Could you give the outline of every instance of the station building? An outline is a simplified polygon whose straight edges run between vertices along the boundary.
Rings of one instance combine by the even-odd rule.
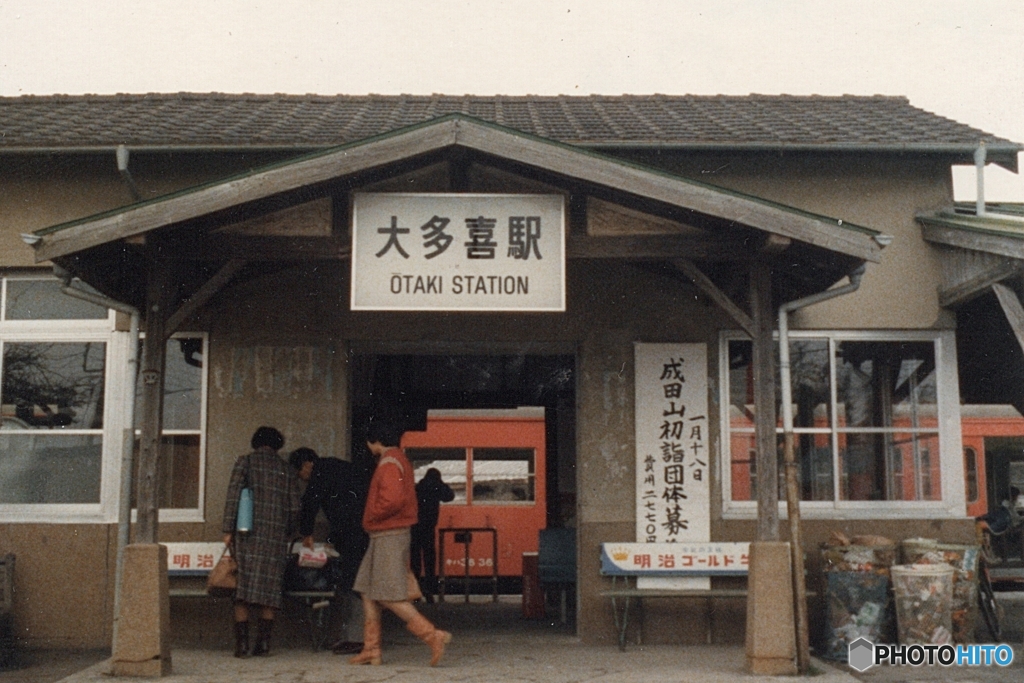
[[[417,411],[543,408],[546,424],[543,494],[547,527],[576,529],[575,625],[584,642],[616,641],[599,562],[600,544],[615,541],[748,541],[785,536],[784,507],[771,499],[781,427],[773,379],[779,306],[857,280],[850,293],[791,313],[789,334],[804,547],[813,584],[818,545],[834,531],[970,542],[960,418],[962,403],[1024,405],[1020,276],[1024,269],[1024,221],[1007,213],[954,205],[951,166],[979,162],[1016,170],[1020,145],[920,109],[900,97],[686,96],[501,97],[162,94],[0,98],[0,408],[0,551],[17,554],[14,610],[19,636],[27,647],[101,647],[110,645],[123,474],[135,459],[135,536],[167,542],[218,541],[229,472],[257,426],[274,425],[295,446],[358,462],[362,424],[382,405]],[[742,642],[745,607],[722,603],[713,620],[700,601],[649,604],[647,642]],[[131,307],[141,312],[143,355],[133,391]],[[61,280],[124,304],[119,310],[64,295]],[[658,462],[657,488],[645,489],[645,455]],[[682,395],[662,381],[669,365],[681,367]],[[159,454],[146,457],[146,429],[158,431]]]

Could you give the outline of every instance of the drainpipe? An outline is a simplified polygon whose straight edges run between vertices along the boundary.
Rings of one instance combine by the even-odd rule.
[[[124,562],[124,551],[129,542],[131,511],[131,491],[133,464],[135,392],[138,363],[138,353],[140,322],[140,314],[136,308],[105,296],[71,286],[72,275],[60,266],[54,265],[53,270],[56,277],[62,281],[61,291],[70,296],[101,306],[125,313],[130,316],[128,366],[126,381],[127,395],[127,407],[124,421],[127,427],[123,430],[118,521],[117,549],[115,574],[114,617],[112,633],[113,638],[112,642],[117,642],[122,578]]]
[[[985,142],[981,141],[978,147],[974,153],[974,158],[976,170],[976,216],[982,216],[986,214],[984,181],[984,174],[987,154],[986,149]]]
[[[116,147],[116,158],[118,170],[127,185],[132,196],[133,200],[137,202],[141,200],[141,194],[128,168],[129,160],[129,149],[123,144]]]
[[[788,314],[805,307],[854,292],[858,289],[866,267],[862,265],[849,274],[849,284],[783,304],[779,309],[778,315],[781,397],[784,439],[784,460],[786,483],[787,513],[790,530],[793,588],[796,611],[797,659],[798,671],[805,675],[809,668],[809,633],[807,609],[799,502],[800,498],[797,466],[794,451],[792,396],[788,327]]]

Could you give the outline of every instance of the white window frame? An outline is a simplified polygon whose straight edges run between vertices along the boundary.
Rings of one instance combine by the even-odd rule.
[[[121,338],[128,335],[115,332],[115,314],[109,309],[106,318],[41,320],[5,320],[7,288],[8,280],[46,280],[53,276],[41,272],[17,273],[0,273],[0,354],[5,343],[44,342],[60,343],[101,342],[106,344],[103,427],[100,432],[102,438],[100,496],[98,502],[69,504],[56,503],[0,504],[0,523],[116,523],[119,474],[122,412],[124,365],[119,351],[123,346]],[[98,430],[60,430],[62,434],[94,433]]]
[[[86,319],[24,320],[5,321],[7,285],[8,280],[49,280],[54,278],[49,272],[33,271],[0,271],[0,354],[4,342],[102,342],[106,343],[104,412],[102,431],[100,499],[98,503],[76,504],[36,503],[32,504],[0,504],[0,523],[53,523],[68,524],[85,523],[112,524],[118,521],[122,451],[129,404],[133,397],[128,389],[128,356],[132,340],[129,331],[118,330],[116,313],[109,309],[105,318]],[[200,416],[200,439],[198,497],[196,508],[161,509],[159,514],[161,522],[205,522],[205,500],[207,433],[207,409],[209,385],[209,335],[205,332],[179,332],[171,337],[201,337],[203,341],[203,359]],[[166,430],[165,435],[193,434],[196,430]],[[61,430],[65,435],[79,431]],[[97,430],[84,430],[92,434]]]
[[[201,398],[199,434],[199,461],[198,468],[199,474],[197,504],[197,508],[159,508],[159,518],[161,522],[176,523],[188,523],[205,522],[206,445],[207,441],[207,418],[209,363],[209,335],[205,332],[189,332],[185,331],[172,334],[170,339],[193,337],[200,337],[203,341],[203,362],[200,394]],[[188,435],[195,434],[196,430],[163,429],[161,436]],[[133,523],[137,520],[137,509],[133,506],[131,514]],[[136,438],[141,436],[141,429],[135,429]],[[145,334],[140,334],[140,340],[144,338]]]
[[[859,501],[839,500],[837,491],[841,474],[833,464],[833,501],[800,501],[801,515],[813,519],[957,519],[967,517],[966,508],[955,333],[950,330],[794,330],[789,333],[790,340],[809,339],[828,339],[831,351],[838,342],[849,341],[912,342],[932,342],[935,350],[938,431],[939,445],[941,501]],[[729,365],[728,343],[735,340],[749,340],[749,336],[739,331],[720,332],[719,355],[719,466],[723,519],[755,519],[757,515],[757,501],[732,501],[731,432],[729,422]],[[830,380],[832,410],[836,405],[836,385]],[[829,360],[831,377],[835,378],[835,359],[833,351]],[[786,518],[786,504],[780,500],[780,516]],[[833,459],[837,452],[833,436]],[[835,432],[831,427],[826,430],[800,430]]]

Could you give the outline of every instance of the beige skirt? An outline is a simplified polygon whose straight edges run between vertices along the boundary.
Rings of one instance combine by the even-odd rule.
[[[410,528],[397,529],[371,533],[368,548],[363,557],[352,589],[373,601],[398,602],[409,599],[409,587],[407,578],[410,565]]]

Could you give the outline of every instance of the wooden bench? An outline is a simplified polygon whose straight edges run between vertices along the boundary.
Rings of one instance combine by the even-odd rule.
[[[637,608],[637,645],[642,644],[643,620],[643,602],[644,598],[705,599],[708,606],[708,644],[712,638],[711,603],[713,599],[744,599],[748,596],[746,588],[711,588],[710,578],[724,576],[747,577],[749,543],[719,542],[678,544],[612,543],[601,544],[601,574],[612,578],[611,588],[600,591],[600,596],[611,599],[615,626],[618,634],[620,650],[625,650],[631,603],[635,600]]]
[[[176,598],[207,597],[206,582],[209,573],[223,554],[225,547],[222,542],[186,542],[182,543],[163,543],[168,549],[168,561],[169,597]],[[328,630],[331,622],[331,612],[336,596],[335,591],[285,591],[284,596],[308,608],[312,644],[315,651],[324,647],[329,636]]]

